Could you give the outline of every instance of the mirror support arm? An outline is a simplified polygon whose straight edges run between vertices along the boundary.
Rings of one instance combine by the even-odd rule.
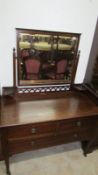
[[[13,87],[16,87],[16,55],[15,48],[13,48]]]

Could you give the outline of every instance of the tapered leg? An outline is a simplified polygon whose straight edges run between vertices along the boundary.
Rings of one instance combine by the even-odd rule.
[[[9,162],[9,158],[5,158],[6,170],[7,175],[11,175],[10,171]]]
[[[5,162],[6,167],[6,171],[7,175],[11,175],[10,171],[9,160],[9,148],[7,135],[8,131],[7,133],[7,128],[3,128],[1,131],[1,136],[2,150]]]
[[[88,154],[93,152],[92,141],[83,141],[81,142],[83,151],[83,154],[86,158],[87,154]]]

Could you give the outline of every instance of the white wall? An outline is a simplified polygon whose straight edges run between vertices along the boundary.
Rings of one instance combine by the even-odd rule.
[[[98,4],[98,0],[29,0],[31,1],[25,0],[0,0],[0,34],[0,78],[1,86],[11,86],[13,82],[12,65],[12,50],[16,45],[16,37],[15,28],[21,28],[40,29],[54,31],[58,31],[71,32],[82,33],[80,43],[79,49],[81,50],[81,54],[77,72],[75,82],[79,83],[83,82],[84,77],[88,60],[92,42],[95,28],[96,24],[97,16]]]

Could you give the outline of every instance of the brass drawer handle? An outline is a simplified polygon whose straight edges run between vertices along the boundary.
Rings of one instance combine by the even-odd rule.
[[[31,144],[33,147],[35,143],[35,141],[32,141]]]
[[[81,122],[79,120],[77,123],[77,126],[81,126]]]
[[[37,129],[36,131],[36,128],[32,128],[31,130],[32,134],[36,133]]]

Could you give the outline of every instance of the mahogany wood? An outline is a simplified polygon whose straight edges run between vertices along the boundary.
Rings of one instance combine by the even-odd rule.
[[[84,91],[76,92],[78,91],[70,91],[66,93],[62,92],[61,96],[55,93],[51,95],[51,99],[47,93],[44,99],[36,100],[23,101],[10,95],[8,96],[4,96],[2,102],[2,113],[0,123],[0,125],[2,140],[3,153],[6,164],[7,173],[10,174],[9,162],[9,158],[11,155],[23,152],[50,146],[77,141],[81,141],[82,143],[86,143],[83,149],[85,155],[90,152],[91,147],[94,139],[96,140],[96,136],[98,133],[96,133],[96,129],[98,126],[98,107]],[[6,143],[6,148],[4,147]],[[46,100],[46,96],[48,97]]]
[[[16,87],[16,58],[15,47],[13,50],[13,87]]]

